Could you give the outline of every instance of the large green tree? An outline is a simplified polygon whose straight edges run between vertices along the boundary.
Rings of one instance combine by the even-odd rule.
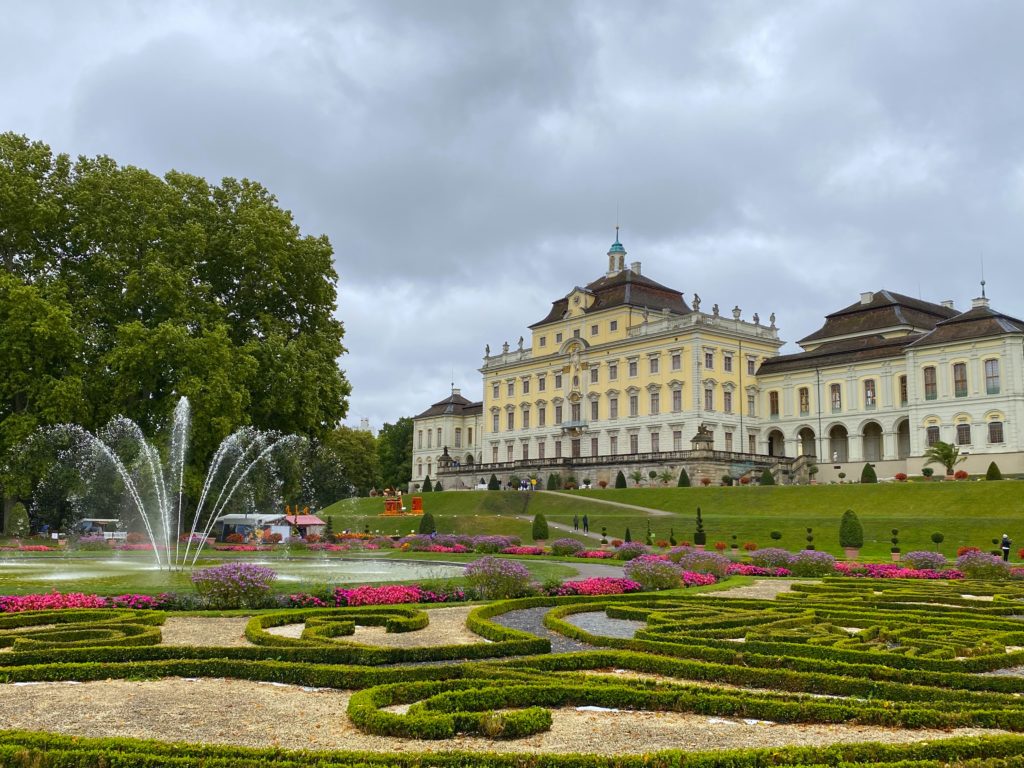
[[[406,488],[412,477],[413,421],[410,417],[402,417],[394,424],[384,423],[377,436],[377,447],[381,480],[384,487]]]
[[[330,244],[324,236],[304,236],[272,194],[256,182],[226,178],[217,186],[198,176],[172,171],[163,177],[102,157],[73,159],[16,134],[0,133],[0,358],[5,362],[0,384],[0,483],[6,506],[26,498],[37,468],[15,457],[15,449],[35,428],[71,420],[93,431],[118,413],[134,419],[150,434],[159,434],[182,394],[191,398],[194,413],[191,486],[220,439],[243,424],[326,440],[345,415],[350,387],[336,361],[344,353],[342,324],[336,317],[336,280]]]

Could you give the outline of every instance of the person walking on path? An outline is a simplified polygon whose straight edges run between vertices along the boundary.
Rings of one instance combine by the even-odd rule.
[[[589,519],[587,514],[584,514],[582,520],[584,533],[589,533]]]
[[[573,522],[573,527],[575,531],[579,531],[579,518],[578,513],[574,513]]]
[[[1001,546],[1003,561],[1008,562],[1012,542],[1005,532],[1002,537],[1000,546]]]

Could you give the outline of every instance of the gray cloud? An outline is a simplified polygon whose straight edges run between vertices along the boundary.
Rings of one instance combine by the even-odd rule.
[[[1024,7],[1014,2],[765,3],[747,2],[405,2],[366,3],[37,3],[9,10],[0,34],[0,124],[73,153],[101,153],[160,172],[174,167],[218,179],[224,175],[256,177],[273,190],[306,232],[327,233],[335,247],[349,354],[342,362],[354,386],[350,421],[367,415],[375,425],[416,412],[444,395],[452,376],[469,396],[480,396],[477,367],[484,345],[513,341],[546,312],[551,300],[601,274],[618,206],[626,248],[650,276],[714,303],[777,316],[785,338],[797,339],[815,329],[823,314],[853,301],[858,291],[883,287],[965,305],[976,292],[982,253],[995,306],[1024,315],[1024,303],[1009,287],[1022,276],[1016,253],[1024,235],[1024,107],[1020,37]]]

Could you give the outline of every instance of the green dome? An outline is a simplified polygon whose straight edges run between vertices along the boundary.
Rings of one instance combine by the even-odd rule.
[[[612,245],[608,253],[611,254],[616,253],[620,253],[625,254],[626,252],[622,244],[617,240],[612,244]]]

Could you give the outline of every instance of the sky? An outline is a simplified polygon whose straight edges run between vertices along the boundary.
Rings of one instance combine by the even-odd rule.
[[[820,326],[824,315],[857,301],[860,291],[886,289],[966,309],[980,292],[982,266],[993,308],[1024,317],[1024,76],[1024,3],[998,0],[709,1],[434,0],[149,2],[6,0],[0,31],[0,131],[14,131],[73,155],[103,155],[162,174],[174,168],[218,181],[227,176],[259,180],[290,210],[303,233],[330,237],[339,276],[338,316],[345,324],[347,354],[339,361],[353,387],[346,424],[379,426],[419,412],[448,395],[452,382],[471,400],[482,397],[480,367],[485,346],[513,345],[562,295],[603,275],[618,221],[628,262],[641,261],[643,274],[704,302],[776,318],[787,351]]]

